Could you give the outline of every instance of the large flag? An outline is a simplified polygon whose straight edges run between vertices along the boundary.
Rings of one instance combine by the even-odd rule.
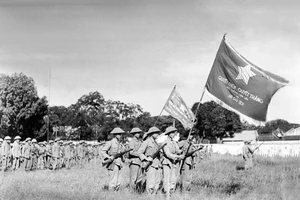
[[[279,89],[288,84],[287,80],[277,75],[273,74],[258,67],[250,62],[237,52],[226,40],[224,36],[219,48],[211,70],[205,87],[208,92],[213,96],[220,105],[243,116],[250,117],[255,122],[265,122],[266,120],[267,109],[272,97],[276,92]]]
[[[195,120],[195,116],[191,110],[189,109],[176,89],[176,86],[175,86],[170,95],[163,109],[164,110],[170,114],[171,116],[175,118],[181,122],[185,129],[191,129]]]

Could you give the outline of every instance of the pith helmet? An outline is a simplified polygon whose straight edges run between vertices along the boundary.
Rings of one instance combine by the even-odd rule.
[[[20,140],[22,138],[19,136],[15,136],[14,140]]]
[[[37,140],[36,139],[32,139],[32,143],[37,143]]]
[[[9,136],[5,136],[4,140],[11,140],[11,137]]]
[[[140,133],[144,132],[140,129],[136,127],[134,128],[130,131],[131,134]]]
[[[150,135],[151,135],[155,133],[159,133],[162,131],[156,127],[152,126],[154,127],[152,127],[148,130],[149,131],[145,133],[143,137],[143,139],[145,139]]]
[[[111,132],[111,134],[116,135],[117,134],[121,134],[125,133],[125,131],[118,127],[114,128]]]
[[[4,139],[0,138],[0,142],[3,142],[3,140]]]
[[[29,137],[27,138],[26,138],[25,142],[30,141],[32,139]]]
[[[53,140],[49,140],[49,144],[53,143],[54,141]]]
[[[178,130],[174,127],[170,126],[171,127],[167,127],[167,129],[166,129],[164,134],[167,135],[171,133],[175,132]]]
[[[60,140],[61,139],[57,138],[54,140],[55,142],[60,141]]]

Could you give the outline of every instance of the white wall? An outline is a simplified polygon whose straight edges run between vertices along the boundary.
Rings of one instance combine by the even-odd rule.
[[[264,142],[255,152],[256,155],[271,157],[277,156],[281,157],[294,156],[299,156],[300,148],[300,141],[267,141],[269,142]],[[242,153],[242,149],[243,143],[241,142],[239,143],[233,143],[219,144],[215,144],[207,145],[212,148],[212,152],[214,153],[236,155],[241,155]],[[263,142],[258,142],[256,143],[251,145],[253,149]]]

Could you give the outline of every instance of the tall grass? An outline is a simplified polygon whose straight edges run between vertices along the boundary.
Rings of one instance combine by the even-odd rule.
[[[177,200],[186,199],[190,200],[203,199],[226,199],[230,200],[249,199],[275,199],[299,199],[298,197],[300,186],[299,182],[300,178],[299,171],[300,159],[296,158],[271,158],[257,157],[254,161],[255,165],[253,169],[244,171],[242,157],[226,155],[214,155],[209,159],[201,160],[197,163],[196,168],[193,172],[192,190],[188,192],[176,192],[171,198]],[[63,169],[58,171],[41,170],[30,172],[25,172],[21,170],[14,172],[1,172],[0,179],[0,199],[26,199],[30,200],[43,199],[92,199],[122,200],[159,199],[165,199],[164,195],[160,193],[155,196],[149,196],[145,194],[137,194],[124,187],[119,192],[113,192],[101,189],[108,180],[107,171],[99,165],[87,164],[84,168],[80,169],[75,166],[70,170]],[[128,183],[128,177],[129,173],[127,165],[124,169],[124,185]]]

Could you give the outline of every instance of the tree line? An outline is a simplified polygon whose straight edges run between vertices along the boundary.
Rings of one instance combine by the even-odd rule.
[[[107,100],[97,91],[91,92],[80,97],[76,103],[67,107],[63,106],[49,106],[46,97],[38,97],[37,90],[34,80],[22,73],[16,73],[9,76],[4,74],[0,75],[0,137],[8,135],[12,137],[19,135],[23,138],[30,137],[42,140],[52,139],[58,137],[75,140],[105,140],[109,139],[109,133],[115,127],[119,126],[124,130],[129,132],[134,127],[139,127],[146,132],[154,124],[162,130],[174,123],[177,128],[185,137],[188,133],[178,121],[169,116],[152,116],[139,105],[131,103],[126,103],[109,99]],[[263,134],[279,128],[286,131],[292,128],[299,127],[299,124],[293,124],[281,119],[268,122],[266,126],[258,127],[241,121],[238,115],[230,111],[225,109],[214,102],[207,102],[200,105],[196,116],[197,120],[193,131],[201,138],[219,138],[232,136],[234,132],[255,129]],[[191,110],[195,113],[199,102],[195,102]],[[48,126],[50,131],[49,135],[47,135]],[[50,119],[48,124],[46,118]]]

